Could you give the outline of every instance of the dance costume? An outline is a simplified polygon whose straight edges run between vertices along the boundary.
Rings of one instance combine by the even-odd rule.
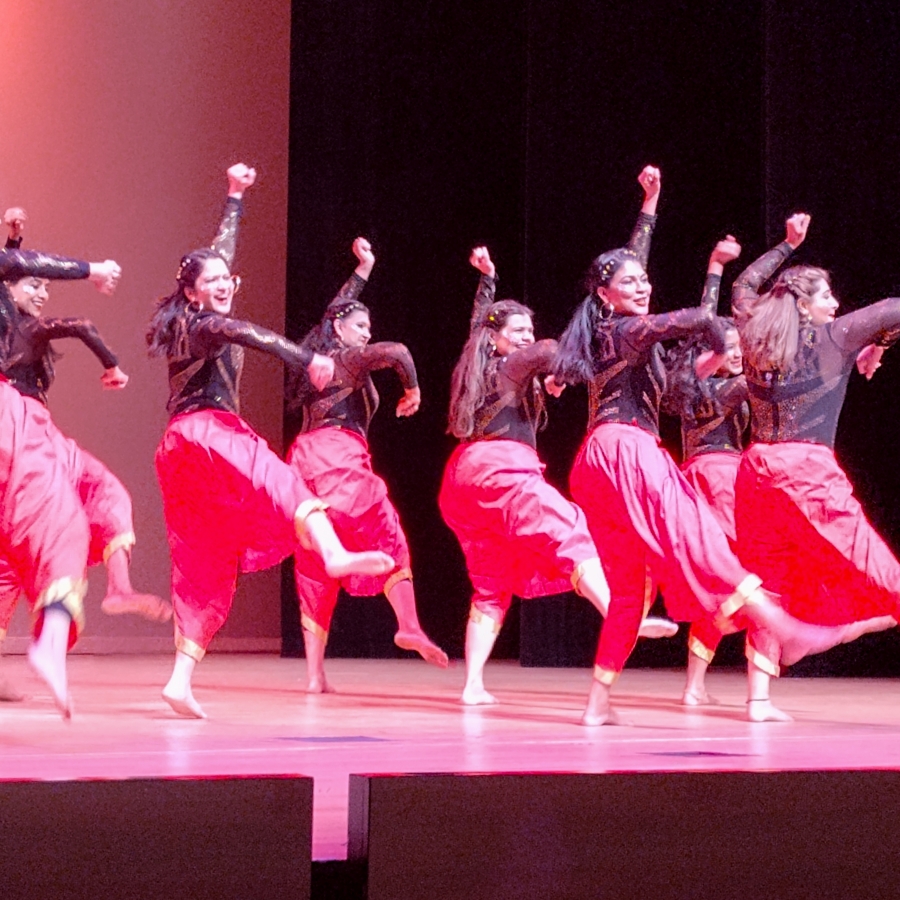
[[[594,541],[601,550],[612,597],[596,656],[594,678],[610,686],[623,669],[635,643],[648,592],[654,583],[671,586],[666,608],[675,620],[695,621],[714,616],[720,625],[741,608],[761,582],[740,565],[708,505],[684,479],[670,456],[659,447],[659,403],[666,386],[661,341],[684,338],[709,327],[712,317],[710,310],[697,308],[656,315],[627,316],[615,313],[597,323],[592,346],[595,376],[590,385],[590,430],[578,454],[571,475],[572,496],[585,511]],[[645,267],[655,218],[642,213],[628,246]]]
[[[438,502],[445,521],[454,532],[464,552],[473,591],[470,619],[489,622],[498,633],[514,594],[525,599],[576,589],[588,567],[600,567],[599,559],[582,511],[546,482],[536,448],[536,394],[540,389],[534,378],[549,373],[556,350],[556,341],[544,340],[503,357],[492,356],[485,373],[486,397],[476,412],[473,434],[455,449],[445,469]],[[484,274],[480,279],[472,317],[472,330],[479,328],[495,296],[496,280]]]
[[[390,555],[397,567],[383,575],[352,575],[340,580],[327,576],[321,558],[309,551],[299,552],[295,560],[295,580],[300,606],[302,627],[326,643],[340,586],[353,596],[373,596],[383,591],[387,595],[396,583],[412,579],[408,544],[396,510],[388,496],[386,484],[372,469],[367,439],[370,422],[378,407],[379,397],[370,375],[374,371],[391,367],[397,374],[405,391],[418,387],[415,365],[407,348],[400,343],[378,342],[362,348],[345,348],[332,353],[336,371],[330,384],[303,402],[303,424],[289,451],[287,462],[304,482],[328,507],[330,520],[342,544],[351,551],[377,549]],[[367,281],[354,273],[331,303],[330,308],[355,302]]]
[[[276,564],[294,552],[305,535],[305,517],[325,507],[239,415],[239,387],[245,346],[272,355],[293,367],[307,367],[313,355],[267,329],[214,312],[197,310],[185,304],[178,339],[168,353],[171,419],[156,452],[155,463],[162,494],[172,565],[172,592],[177,650],[199,661],[230,611],[238,572],[256,571]],[[230,266],[234,257],[241,202],[231,197],[213,247]]]
[[[752,415],[750,448],[744,453],[736,483],[736,529],[743,559],[765,577],[767,585],[782,594],[784,606],[794,617],[818,624],[844,624],[881,615],[897,616],[900,608],[900,563],[866,518],[849,481],[834,457],[834,440],[850,374],[859,351],[868,344],[893,340],[900,325],[900,299],[892,297],[819,326],[801,325],[797,355],[786,373],[761,372],[744,362]],[[792,248],[784,242],[753,263],[734,284],[733,303],[737,320],[749,315],[761,285],[787,260]]]

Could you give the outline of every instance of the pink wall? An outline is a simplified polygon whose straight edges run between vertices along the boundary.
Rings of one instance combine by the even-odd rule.
[[[144,334],[153,299],[171,290],[181,254],[212,239],[225,194],[224,171],[231,162],[244,161],[258,168],[258,182],[245,199],[247,211],[236,268],[245,281],[235,312],[277,330],[283,329],[288,153],[290,0],[34,0],[3,5],[0,33],[0,119],[0,207],[23,205],[29,214],[26,245],[89,259],[115,258],[125,270],[118,294],[108,299],[83,283],[54,285],[48,315],[85,314],[94,320],[132,378],[124,392],[101,391],[99,363],[80,344],[65,341],[50,405],[58,425],[106,463],[132,492],[138,541],[132,567],[135,586],[168,596],[169,563],[158,488],[152,466],[153,451],[165,426],[166,364],[146,357]],[[279,632],[279,572],[245,577],[220,645],[250,649],[276,646]],[[81,647],[92,651],[171,649],[171,628],[124,618],[112,620],[98,611],[105,577],[95,570],[87,603],[88,624]],[[248,355],[243,394],[245,417],[280,450],[282,366]],[[25,635],[28,624],[20,609],[12,635]],[[11,650],[25,643],[10,637]]]

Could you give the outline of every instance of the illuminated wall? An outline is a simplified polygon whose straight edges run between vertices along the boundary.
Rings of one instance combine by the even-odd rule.
[[[168,596],[169,563],[160,498],[151,460],[165,426],[166,364],[146,357],[144,335],[153,299],[171,290],[180,255],[211,240],[225,195],[227,165],[242,160],[258,168],[258,183],[246,197],[247,211],[236,268],[245,281],[236,312],[279,331],[284,321],[290,28],[290,0],[136,0],[34,0],[3,5],[0,41],[3,87],[0,97],[0,208],[21,204],[29,214],[25,245],[89,259],[115,258],[125,270],[118,294],[108,299],[84,283],[54,285],[48,315],[89,315],[118,354],[131,381],[123,392],[102,392],[100,363],[78,342],[63,342],[50,406],[57,424],[116,472],[133,494],[137,540],[132,569],[135,586]],[[219,646],[249,649],[278,647],[280,573],[276,570],[244,578]],[[99,611],[106,575],[95,569],[87,604],[88,625],[80,648],[94,652],[171,649],[171,628],[127,618],[110,619]],[[282,366],[247,355],[243,395],[245,417],[280,450]],[[28,617],[19,609],[8,648],[24,648]]]

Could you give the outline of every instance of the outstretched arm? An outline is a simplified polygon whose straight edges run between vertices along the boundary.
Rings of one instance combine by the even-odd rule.
[[[227,171],[229,186],[225,209],[216,235],[210,247],[221,255],[231,269],[234,263],[239,222],[243,210],[242,201],[243,193],[255,183],[256,171],[241,162],[230,167]]]
[[[28,276],[58,280],[73,280],[88,279],[103,293],[112,294],[116,288],[122,269],[111,259],[101,263],[93,263],[36,251],[9,249],[0,249],[0,280],[16,280]]]
[[[760,288],[787,260],[806,238],[811,218],[808,214],[796,213],[786,221],[786,235],[785,240],[756,260],[737,277],[732,290],[732,307],[734,316],[740,321],[747,318],[752,312],[753,306],[758,298]]]
[[[329,304],[329,308],[358,300],[367,283],[373,269],[376,260],[369,241],[363,237],[357,237],[352,246],[352,250],[358,261],[357,267]]]
[[[658,168],[651,166],[646,166],[639,175],[638,180],[644,190],[644,199],[641,210],[629,241],[627,247],[635,253],[641,265],[645,268],[648,263],[652,236],[656,223],[656,211],[661,188],[661,174]]]
[[[475,295],[470,325],[470,333],[482,324],[484,314],[487,309],[495,300],[497,279],[495,266],[486,247],[480,246],[472,249],[469,262],[482,274]]]
[[[66,318],[41,318],[30,319],[23,328],[23,333],[36,343],[46,344],[53,340],[65,338],[77,338],[98,358],[105,370],[118,368],[118,358],[104,341],[95,325],[89,319],[72,317]]]
[[[341,359],[354,378],[359,378],[365,373],[381,369],[392,368],[397,374],[404,389],[404,395],[398,403],[396,413],[398,417],[410,416],[418,410],[421,402],[421,393],[418,385],[416,368],[411,353],[404,344],[395,342],[379,342],[360,348],[347,349],[341,352]]]

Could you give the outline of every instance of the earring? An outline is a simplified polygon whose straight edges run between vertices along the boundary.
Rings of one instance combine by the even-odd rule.
[[[599,313],[600,319],[605,321],[611,319],[615,311],[614,307],[606,298],[601,298],[601,304]]]
[[[810,325],[811,321],[811,314],[808,309],[799,306],[799,318],[800,326],[803,327]]]

